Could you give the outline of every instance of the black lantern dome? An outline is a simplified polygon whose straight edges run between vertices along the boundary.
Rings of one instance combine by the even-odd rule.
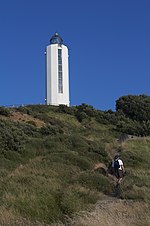
[[[55,33],[50,40],[50,44],[58,44],[62,45],[63,43],[63,39],[57,34],[59,33]]]

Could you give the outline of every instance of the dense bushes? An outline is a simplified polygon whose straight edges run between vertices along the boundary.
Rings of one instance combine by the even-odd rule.
[[[127,95],[129,96],[124,96],[119,98],[116,102],[116,111],[121,113],[124,118],[123,120],[119,120],[117,124],[117,128],[121,131],[127,133],[139,136],[149,136],[150,134],[150,97],[145,95],[141,95],[137,96],[133,95]]]
[[[105,111],[95,110],[92,106],[84,104],[77,106],[74,112],[74,114],[80,122],[85,121],[83,120],[91,119],[91,117],[93,117],[99,122],[107,125],[112,124],[116,126],[116,130],[125,133],[138,136],[149,136],[150,134],[150,97],[145,95],[141,95],[137,96],[133,95],[127,95],[129,96],[124,96],[119,98],[116,102],[116,113],[111,110]]]
[[[129,96],[124,96],[119,98],[116,102],[116,111],[121,110],[124,114],[127,117],[133,120],[139,121],[141,122],[150,120],[150,97],[145,95],[138,95],[140,96],[132,95],[127,95]]]
[[[10,114],[11,114],[9,109],[4,107],[0,107],[0,115],[6,116],[10,116]]]
[[[106,111],[97,110],[93,108],[93,106],[84,103],[78,106],[69,107],[65,105],[56,106],[36,105],[30,105],[23,107],[19,107],[17,110],[30,115],[34,117],[44,121],[50,125],[43,127],[40,131],[42,135],[47,135],[59,133],[63,133],[64,131],[63,129],[64,125],[61,120],[52,116],[50,118],[49,112],[53,113],[52,115],[59,113],[68,114],[76,118],[82,125],[88,126],[93,118],[94,119],[101,124],[110,125],[110,124],[114,125],[117,131],[128,134],[139,136],[150,136],[150,97],[145,95],[138,95],[140,96],[132,95],[123,96],[116,100],[116,112],[113,112],[111,109]],[[0,110],[0,114],[7,116],[10,114],[9,110],[1,107]],[[28,129],[28,132],[35,135],[36,131],[35,130],[35,126],[31,127],[26,127],[26,132]],[[68,131],[72,128],[67,127]]]
[[[0,150],[7,150],[18,151],[22,149],[25,143],[26,137],[23,131],[17,127],[14,123],[9,122],[5,120],[0,120]]]
[[[48,125],[41,127],[41,129],[39,130],[41,134],[46,136],[50,135],[54,135],[58,134],[63,133],[63,131],[59,125],[56,126],[48,124]]]
[[[46,113],[50,111],[56,111],[57,108],[59,108],[54,106],[48,105],[28,105],[26,106],[21,106],[16,109],[19,111],[30,115],[34,115],[36,116],[37,114]]]
[[[28,114],[32,115],[37,118],[44,121],[45,123],[49,123],[52,125],[59,125],[60,129],[64,125],[61,125],[61,120],[56,119],[49,116],[49,112],[60,113],[68,114],[76,117],[79,122],[87,126],[93,117],[97,122],[102,124],[109,125],[115,125],[117,131],[133,135],[140,136],[150,136],[150,97],[143,95],[136,96],[132,95],[127,95],[129,96],[124,96],[119,98],[116,102],[116,112],[113,112],[111,109],[106,111],[97,110],[93,108],[93,106],[84,103],[78,106],[69,107],[64,105],[57,106],[33,105],[18,108],[18,110]],[[42,131],[43,133],[46,128],[43,128]]]

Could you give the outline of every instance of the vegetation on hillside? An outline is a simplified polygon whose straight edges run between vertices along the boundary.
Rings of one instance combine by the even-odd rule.
[[[9,109],[1,107],[0,110],[0,225],[44,225],[56,222],[67,222],[66,216],[71,217],[76,213],[82,210],[90,210],[98,200],[102,200],[112,196],[114,188],[114,178],[104,169],[110,166],[111,160],[116,152],[120,152],[126,166],[127,174],[122,184],[121,199],[132,200],[139,203],[139,208],[138,212],[142,211],[140,205],[147,214],[150,201],[150,173],[149,169],[150,151],[150,141],[149,137],[142,138],[141,136],[148,136],[150,132],[144,124],[149,122],[149,115],[146,113],[149,107],[149,97],[143,95],[139,97],[130,96],[130,102],[127,97],[120,98],[116,103],[116,112],[95,110],[92,106],[84,104],[75,107],[59,106],[31,105],[23,107]],[[118,140],[122,133],[140,136],[120,144]],[[148,104],[142,111],[145,116],[141,117],[141,112],[137,110],[136,103],[138,100],[144,104]],[[148,221],[143,213],[143,218],[137,218],[138,225],[145,220],[145,226]],[[132,106],[132,115],[130,111],[126,112],[124,105],[128,106],[129,101]],[[97,163],[101,163],[104,167],[98,170],[93,170]],[[77,225],[70,222],[69,225]],[[18,111],[20,114],[13,114]]]

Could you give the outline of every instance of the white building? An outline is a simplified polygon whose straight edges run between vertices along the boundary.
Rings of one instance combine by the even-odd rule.
[[[64,44],[63,46],[63,41],[61,37],[56,32],[53,37],[50,40],[50,45],[46,47],[46,53],[45,51],[46,57],[46,95],[45,100],[46,104],[51,105],[59,105],[61,104],[69,106],[69,82],[68,61],[68,49]]]

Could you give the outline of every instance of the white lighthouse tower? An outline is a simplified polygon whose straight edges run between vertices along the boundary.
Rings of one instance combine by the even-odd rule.
[[[63,41],[61,37],[56,32],[53,37],[50,40],[50,45],[47,45],[45,55],[46,53],[46,94],[45,101],[47,105],[61,105],[61,104],[69,106],[69,86],[68,57],[68,50],[67,46],[63,45]]]

